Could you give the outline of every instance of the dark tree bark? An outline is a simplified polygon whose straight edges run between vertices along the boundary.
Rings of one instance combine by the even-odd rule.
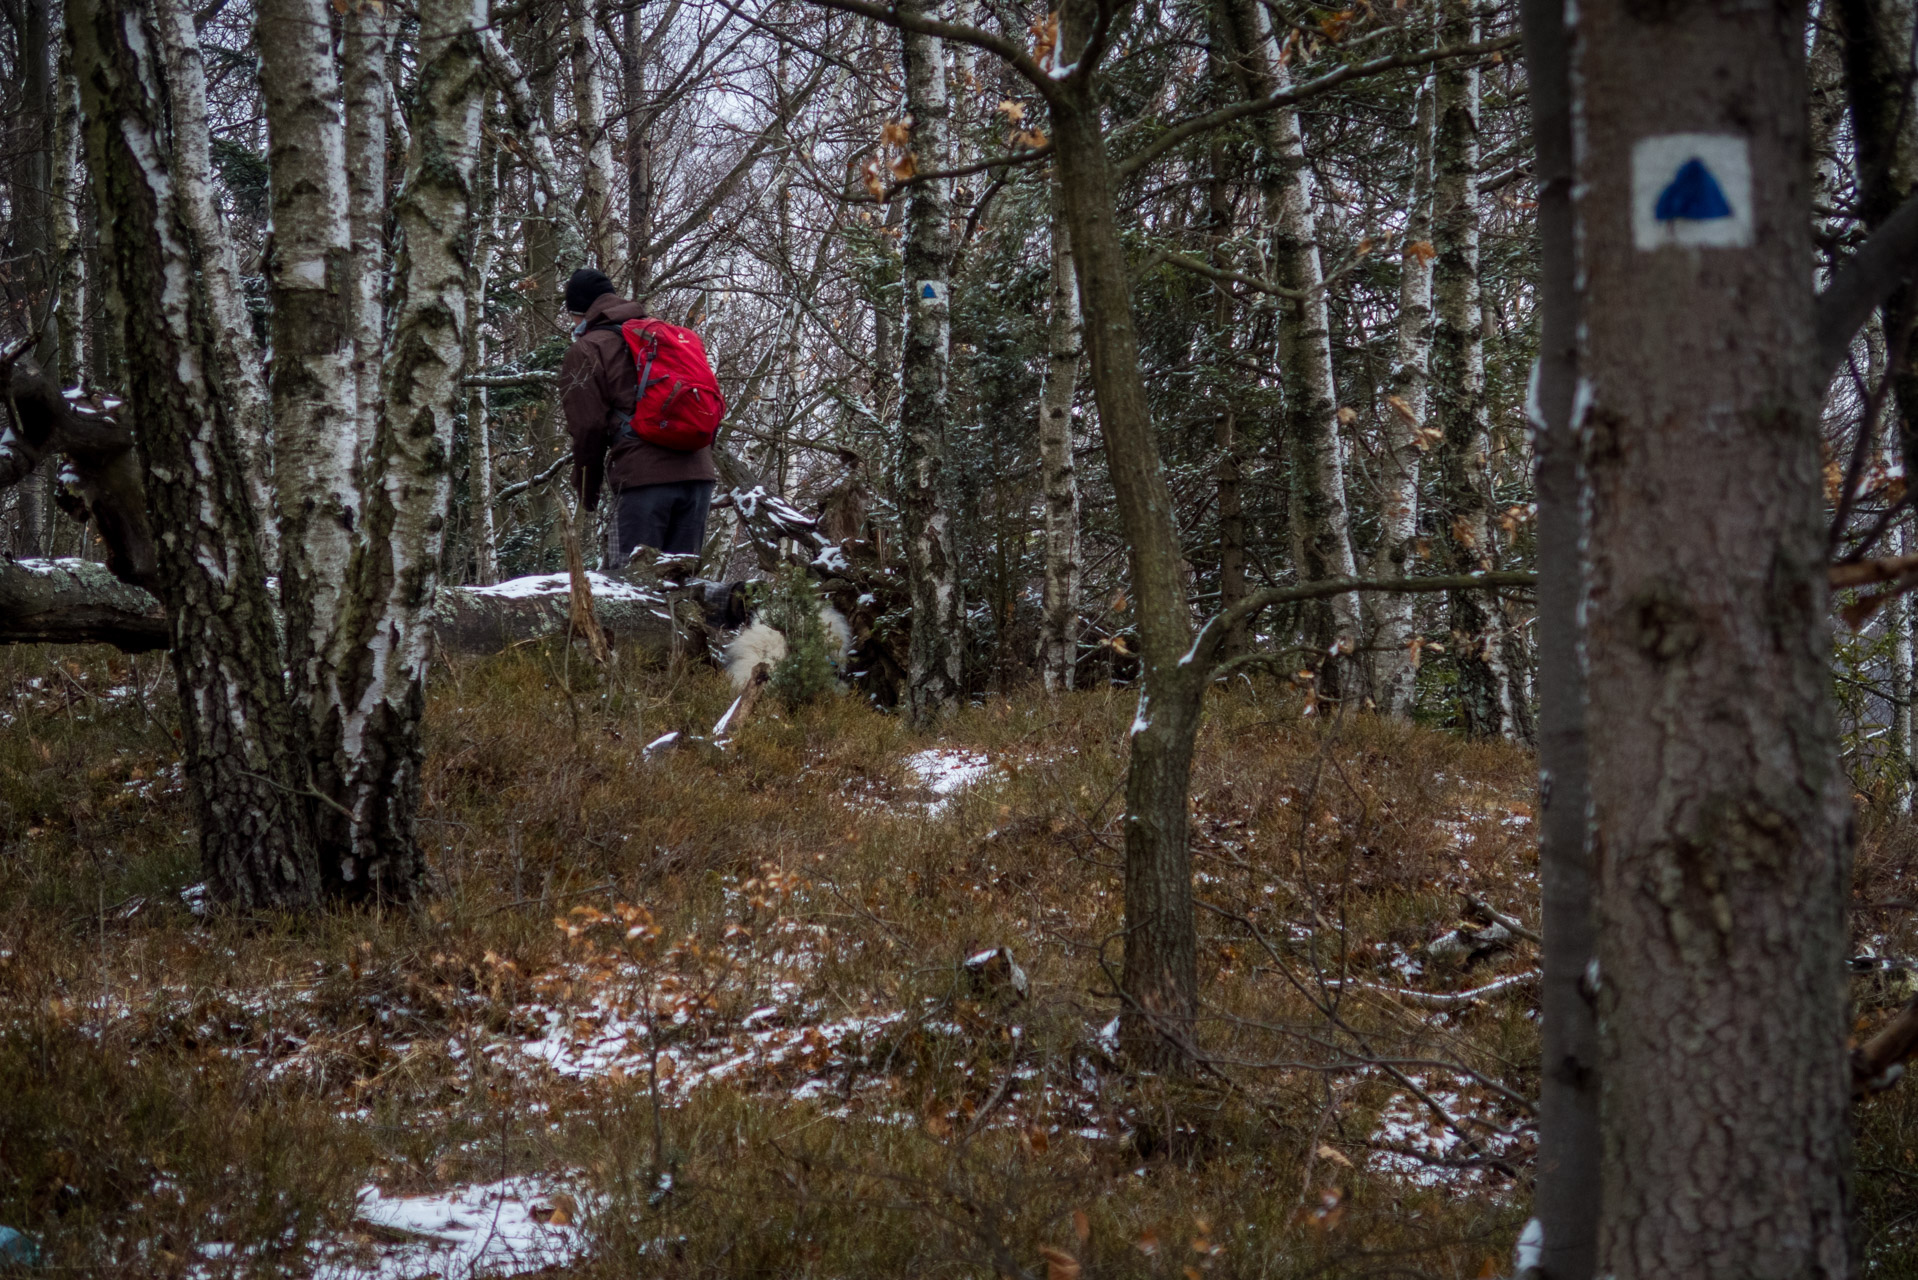
[[[1590,487],[1586,597],[1591,781],[1598,885],[1604,1196],[1596,1267],[1623,1280],[1645,1277],[1833,1277],[1847,1274],[1848,1079],[1845,966],[1851,824],[1830,693],[1825,509],[1821,490],[1807,129],[1805,6],[1649,5],[1609,0],[1580,6],[1574,81],[1583,342],[1578,356],[1591,401],[1583,436]],[[1657,196],[1697,154],[1705,154],[1735,216],[1698,222],[1651,218]],[[1677,134],[1719,137],[1660,157],[1647,140]],[[1738,147],[1748,148],[1749,195],[1736,179]]]
[[[1204,685],[1200,671],[1179,661],[1193,639],[1178,537],[1143,380],[1124,249],[1114,217],[1111,176],[1090,67],[1063,78],[1050,103],[1065,209],[1078,274],[1086,350],[1117,508],[1127,537],[1143,671],[1139,709],[1133,726],[1126,787],[1125,848],[1125,936],[1122,980],[1121,1044],[1130,1059],[1145,1065],[1178,1066],[1190,1056],[1197,1005],[1196,943],[1186,798]]]
[[[52,249],[51,185],[54,112],[50,0],[24,0],[18,10],[17,29],[21,110],[12,122],[11,225],[14,254],[18,254],[26,321],[36,327],[34,357],[59,382],[59,335],[53,305],[58,295],[56,262]],[[42,472],[20,486],[12,550],[19,556],[35,556],[41,551],[49,473]]]
[[[156,587],[172,622],[172,656],[182,697],[182,726],[189,785],[199,821],[203,864],[217,895],[247,907],[304,908],[315,903],[319,887],[317,859],[303,815],[304,764],[292,748],[295,712],[289,701],[241,447],[208,342],[215,339],[216,322],[183,251],[191,237],[165,164],[164,113],[152,89],[163,82],[153,52],[160,44],[150,11],[138,6],[71,0],[66,11],[87,119],[87,150],[98,206],[102,257],[111,307],[126,358],[126,380],[150,523],[158,530]]]
[[[63,488],[62,499],[74,519],[93,521],[105,545],[107,570],[126,584],[154,588],[158,570],[133,434],[121,421],[123,406],[116,398],[69,396],[25,359],[0,369],[0,379],[15,416],[13,432],[0,432],[0,491],[23,480],[41,466],[51,468],[54,457],[63,455],[72,478]]]
[[[1533,377],[1532,401],[1537,503],[1540,856],[1543,949],[1540,1137],[1533,1212],[1543,1234],[1537,1275],[1544,1280],[1589,1280],[1593,1273],[1600,1195],[1598,1040],[1595,1009],[1583,986],[1596,943],[1592,898],[1594,887],[1586,815],[1589,787],[1585,717],[1586,690],[1579,652],[1581,481],[1573,413],[1578,373],[1576,251],[1572,204],[1574,165],[1565,0],[1525,0],[1521,12],[1533,126],[1539,233],[1539,353]]]
[[[1914,12],[1909,0],[1834,0],[1830,16],[1841,36],[1844,79],[1855,149],[1858,216],[1871,231],[1880,230],[1918,186],[1918,125],[1911,90]],[[1918,476],[1918,368],[1910,342],[1918,314],[1910,283],[1901,283],[1884,295],[1880,311],[1888,350],[1904,353],[1896,368],[1889,370],[1896,402],[1899,450],[1908,476]]]

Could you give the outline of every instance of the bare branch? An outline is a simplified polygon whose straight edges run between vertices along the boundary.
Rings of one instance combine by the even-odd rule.
[[[1515,46],[1521,37],[1515,33],[1489,41],[1390,55],[1344,66],[1298,86],[1194,116],[1172,127],[1144,147],[1113,166],[1115,180],[1129,176],[1191,138],[1249,116],[1289,106],[1323,94],[1351,82],[1396,69],[1427,65],[1440,61],[1481,56]]]

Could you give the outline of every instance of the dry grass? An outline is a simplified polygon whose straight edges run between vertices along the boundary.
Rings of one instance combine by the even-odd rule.
[[[41,1236],[53,1261],[107,1275],[305,1273],[319,1244],[373,1258],[390,1240],[354,1218],[355,1195],[370,1182],[393,1196],[538,1174],[576,1195],[582,1253],[565,1274],[761,1276],[1143,1276],[1474,1275],[1506,1260],[1525,1211],[1529,1130],[1515,1101],[1536,1091],[1535,989],[1524,983],[1444,1007],[1393,994],[1469,990],[1536,966],[1528,943],[1448,959],[1425,948],[1456,925],[1467,893],[1535,923],[1529,756],[1369,719],[1319,725],[1280,687],[1219,692],[1203,733],[1193,793],[1209,1069],[1187,1082],[1131,1077],[1109,1058],[1100,1030],[1116,1013],[1119,787],[1133,698],[1123,691],[994,700],[960,714],[936,744],[849,698],[787,712],[765,704],[726,750],[641,751],[662,732],[710,727],[731,697],[715,673],[676,668],[600,685],[555,653],[530,650],[457,667],[436,682],[430,704],[427,824],[440,890],[423,910],[290,920],[195,919],[177,893],[197,878],[160,664],[89,651],[13,650],[0,663],[0,1221]],[[904,762],[933,746],[984,755],[993,769],[970,789],[935,797]],[[1860,1147],[1868,1162],[1893,1162],[1917,1116],[1899,1093],[1873,1105]],[[968,976],[968,955],[1008,946],[1031,980],[1026,999]],[[1893,1260],[1902,1182],[1873,1176],[1863,1198]]]

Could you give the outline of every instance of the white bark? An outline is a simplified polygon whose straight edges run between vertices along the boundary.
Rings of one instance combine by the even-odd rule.
[[[594,36],[593,16],[588,8],[598,0],[568,0],[575,122],[582,158],[583,214],[581,223],[598,266],[610,274],[616,272],[624,254],[623,239],[612,201],[615,173],[602,78]]]
[[[114,180],[95,183],[102,264],[109,306],[125,353],[126,391],[159,560],[153,580],[169,614],[187,771],[200,828],[202,859],[217,894],[248,906],[305,907],[317,900],[319,873],[291,782],[305,771],[289,747],[292,712],[257,540],[257,514],[245,491],[244,465],[220,358],[204,342],[217,325],[189,251],[195,234],[166,163],[158,38],[141,9],[91,0],[70,0],[67,14],[86,117],[89,168]]]
[[[1040,395],[1039,428],[1044,509],[1044,580],[1040,658],[1042,681],[1048,693],[1074,688],[1078,642],[1081,576],[1079,495],[1073,451],[1072,412],[1083,349],[1083,326],[1075,267],[1056,169],[1050,181],[1052,205],[1047,376]]]
[[[436,590],[450,491],[455,409],[460,401],[469,311],[467,262],[483,101],[478,32],[487,24],[483,0],[424,0],[420,7],[422,53],[406,177],[394,205],[399,239],[392,341],[383,366],[380,411],[368,464],[366,515],[351,574],[351,601],[332,656],[342,682],[341,795],[352,817],[350,845],[338,868],[343,893],[406,896],[418,882],[422,865],[415,832],[422,750],[418,733],[430,632],[424,621]]]
[[[1304,295],[1282,301],[1279,348],[1284,377],[1286,444],[1292,455],[1290,517],[1295,566],[1302,580],[1356,577],[1356,563],[1352,549],[1323,271],[1315,223],[1313,185],[1296,111],[1273,111],[1260,116],[1261,184],[1272,254],[1272,273],[1279,283]],[[1308,641],[1326,658],[1322,673],[1325,691],[1342,696],[1351,693],[1346,676],[1358,668],[1345,659],[1356,652],[1360,637],[1360,605],[1356,594],[1333,597],[1315,623],[1309,624]],[[1251,87],[1262,96],[1285,90],[1290,78],[1264,8],[1252,0],[1236,0],[1232,7]]]
[[[1425,427],[1432,333],[1432,161],[1436,117],[1434,84],[1428,75],[1416,99],[1414,172],[1401,257],[1399,313],[1390,398],[1383,421],[1385,445],[1379,501],[1381,532],[1372,577],[1401,576],[1408,572],[1417,530],[1421,462],[1428,442],[1417,434]],[[1372,695],[1381,714],[1404,718],[1413,709],[1416,671],[1410,647],[1414,638],[1414,596],[1387,592],[1369,596],[1373,656]]]
[[[1439,451],[1438,513],[1453,572],[1495,567],[1489,424],[1486,405],[1479,271],[1480,218],[1477,186],[1480,74],[1476,65],[1445,65],[1437,72],[1434,207],[1436,261],[1432,413],[1444,436]],[[1509,736],[1515,728],[1501,608],[1483,593],[1457,592],[1449,600],[1462,720],[1468,732],[1478,736]],[[1480,24],[1468,5],[1447,0],[1440,31],[1445,44],[1476,40]]]
[[[902,387],[898,495],[913,605],[907,696],[911,718],[920,725],[932,720],[962,692],[963,606],[946,489],[950,351],[949,275],[953,254],[951,180],[916,183],[907,195],[904,261],[906,311],[901,369]],[[942,42],[926,35],[903,33],[912,154],[921,173],[946,167],[949,153],[950,107]]]
[[[199,281],[216,326],[210,342],[232,410],[238,442],[245,458],[247,482],[260,519],[261,553],[269,564],[278,559],[278,541],[267,474],[269,406],[261,358],[245,308],[236,255],[222,217],[213,183],[204,62],[190,5],[180,0],[157,0],[156,19],[166,69],[171,149],[169,159],[192,259],[199,264]]]
[[[1891,737],[1897,770],[1895,805],[1899,813],[1910,814],[1912,807],[1914,748],[1914,717],[1911,702],[1914,685],[1913,611],[1909,595],[1900,595],[1888,604],[1884,625],[1890,630],[1892,641],[1891,668],[1891,688],[1893,703]],[[1894,553],[1901,556],[1911,554],[1913,542],[1910,513],[1904,513],[1895,524]]]
[[[259,0],[256,27],[268,131],[273,233],[268,278],[273,307],[271,393],[282,542],[282,601],[286,616],[288,658],[297,696],[306,704],[320,742],[330,734],[336,695],[323,665],[338,617],[360,503],[354,480],[358,441],[352,307],[354,273],[349,231],[349,198],[341,88],[331,46],[330,10],[324,0]]]
[[[59,338],[59,370],[64,385],[83,385],[86,381],[84,333],[86,289],[79,209],[83,178],[80,171],[82,146],[78,86],[73,74],[69,41],[62,41],[58,62],[57,99],[51,179],[52,242],[59,293],[59,308],[56,314]]]
[[[551,221],[556,239],[554,250],[557,261],[578,262],[586,251],[586,242],[561,177],[557,158],[540,107],[519,64],[491,27],[481,33],[482,57],[490,77],[499,90],[514,129],[523,139],[535,184],[534,202],[541,216]]]
[[[345,13],[342,49],[346,98],[346,154],[349,195],[349,232],[352,246],[350,296],[352,310],[353,374],[357,459],[363,464],[375,430],[384,339],[383,313],[387,200],[388,107],[392,96],[387,82],[388,20],[384,6],[358,2]]]

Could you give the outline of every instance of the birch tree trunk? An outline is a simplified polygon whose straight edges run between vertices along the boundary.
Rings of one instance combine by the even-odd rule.
[[[489,343],[486,328],[486,296],[498,254],[498,167],[492,146],[483,144],[478,175],[479,190],[474,249],[466,305],[467,366],[484,368],[489,358]],[[497,579],[498,569],[494,466],[489,391],[483,386],[467,390],[467,408],[476,477],[475,500],[478,507],[477,574],[480,585],[492,585]]]
[[[244,458],[247,487],[257,513],[262,560],[271,565],[278,560],[279,546],[267,473],[270,410],[261,357],[245,307],[237,260],[220,209],[213,181],[204,60],[191,6],[178,0],[155,0],[156,18],[166,72],[166,98],[170,119],[169,161],[188,238],[186,250],[202,276],[200,284],[217,326],[206,342],[220,366],[219,379],[230,397],[237,444]]]
[[[1396,348],[1384,421],[1385,456],[1381,461],[1380,536],[1371,576],[1401,576],[1409,572],[1418,533],[1419,490],[1426,440],[1418,434],[1426,424],[1433,321],[1432,170],[1436,124],[1435,84],[1428,74],[1419,88],[1414,123],[1414,160],[1401,262]],[[1372,696],[1382,714],[1397,718],[1409,717],[1416,702],[1416,674],[1412,646],[1415,639],[1415,600],[1411,594],[1379,593],[1368,596]]]
[[[1436,325],[1433,348],[1432,410],[1436,426],[1443,431],[1437,455],[1440,533],[1451,572],[1462,573],[1492,567],[1494,529],[1490,517],[1490,437],[1486,406],[1479,276],[1480,221],[1477,186],[1480,74],[1473,63],[1447,62],[1437,70],[1434,201]],[[1461,720],[1467,733],[1478,738],[1506,734],[1512,726],[1500,610],[1480,592],[1450,592],[1448,602]],[[1470,0],[1442,0],[1440,15],[1441,44],[1463,44],[1477,39],[1478,23]]]
[[[1297,112],[1282,110],[1259,114],[1259,176],[1276,283],[1303,296],[1282,299],[1278,342],[1284,387],[1284,428],[1290,475],[1289,521],[1296,571],[1304,582],[1357,577],[1350,532],[1330,341],[1330,326],[1314,212],[1314,195]],[[1366,697],[1358,665],[1351,661],[1360,641],[1360,605],[1356,593],[1308,603],[1303,610],[1307,645],[1320,659],[1320,692],[1330,699]],[[1254,0],[1228,0],[1248,94],[1263,97],[1285,90],[1290,80],[1263,7]]]
[[[86,385],[88,378],[85,348],[86,283],[81,232],[81,153],[83,145],[78,86],[74,76],[70,40],[62,39],[58,58],[57,111],[50,192],[53,222],[53,247],[58,277],[58,380],[67,385]]]
[[[420,57],[406,175],[394,207],[398,237],[393,338],[382,372],[380,412],[368,469],[363,533],[350,567],[348,604],[331,658],[340,675],[344,711],[341,801],[352,816],[349,847],[328,871],[331,889],[340,896],[404,900],[424,888],[425,862],[416,837],[422,751],[419,732],[430,631],[422,621],[433,603],[449,499],[455,409],[460,401],[469,310],[467,256],[470,249],[484,84],[480,59],[480,33],[486,24],[485,0],[421,0]]]
[[[1826,520],[1822,490],[1805,65],[1805,6],[1645,6],[1609,0],[1580,6],[1573,78],[1582,313],[1581,373],[1590,395],[1583,436],[1589,487],[1586,599],[1592,795],[1598,885],[1603,1177],[1597,1272],[1622,1279],[1840,1276],[1848,1275],[1849,1076],[1846,966],[1851,820],[1830,688]],[[1732,214],[1717,219],[1660,221],[1648,216],[1689,157],[1719,183]],[[1658,150],[1650,138],[1711,134],[1711,147]]]
[[[652,276],[651,244],[655,225],[653,114],[648,98],[648,41],[641,23],[641,6],[633,3],[624,12],[622,34],[622,62],[623,94],[627,116],[627,215],[630,297],[642,300],[650,289]],[[676,6],[672,6],[659,26],[669,23]]]
[[[345,13],[341,56],[345,93],[346,132],[345,136],[351,252],[349,296],[352,334],[352,378],[357,464],[364,467],[377,423],[381,364],[384,352],[385,230],[387,211],[388,18],[384,6],[374,0],[356,0]]]
[[[43,367],[58,362],[59,336],[53,305],[58,296],[53,253],[50,196],[55,108],[50,0],[23,0],[16,17],[21,111],[11,123],[10,224],[13,253],[18,256],[26,310],[23,319],[37,331],[34,356]],[[29,476],[19,487],[13,552],[26,557],[41,555],[48,481],[45,475]]]
[[[1914,770],[1913,661],[1913,612],[1908,595],[1899,595],[1886,606],[1884,625],[1891,634],[1891,689],[1893,708],[1890,736],[1895,766],[1894,808],[1903,815],[1912,811]],[[1893,553],[1900,556],[1909,555],[1912,549],[1911,516],[1907,513],[1899,517],[1894,527]]]
[[[159,561],[156,583],[171,620],[171,652],[180,691],[183,745],[206,873],[217,896],[249,908],[304,909],[318,900],[319,865],[297,794],[304,786],[304,765],[292,747],[297,716],[289,701],[235,419],[233,390],[221,384],[221,361],[201,344],[218,326],[189,262],[192,232],[166,165],[165,106],[155,93],[165,71],[154,54],[160,39],[150,10],[133,4],[69,0],[66,11],[86,116],[87,154],[94,181],[108,300],[126,355],[127,390]]]
[[[306,709],[314,749],[323,761],[340,731],[334,673],[326,669],[356,528],[361,519],[355,477],[357,456],[354,305],[357,283],[349,231],[349,198],[341,88],[331,46],[329,10],[325,0],[260,0],[256,24],[269,144],[272,234],[268,274],[273,355],[270,383],[282,547],[281,593],[290,677],[296,702]]]
[[[1083,348],[1083,326],[1073,254],[1056,170],[1049,182],[1051,199],[1048,364],[1040,399],[1040,446],[1044,510],[1044,579],[1040,649],[1040,668],[1044,687],[1049,693],[1074,689],[1078,645],[1081,578],[1079,497],[1073,448],[1072,411]]]
[[[594,41],[594,25],[589,7],[597,0],[567,0],[570,34],[569,55],[572,69],[575,122],[582,159],[583,226],[591,252],[602,271],[615,272],[625,253],[612,198],[615,176],[611,139],[607,126],[604,88]]]
[[[963,610],[948,499],[946,439],[949,417],[950,312],[947,297],[953,244],[950,179],[915,184],[907,195],[904,258],[906,308],[901,366],[902,401],[897,493],[913,606],[906,696],[910,719],[921,727],[933,721],[962,695]],[[949,149],[949,104],[942,42],[929,36],[902,33],[912,152],[918,172],[946,167]],[[906,0],[913,12],[929,12],[927,0]]]

